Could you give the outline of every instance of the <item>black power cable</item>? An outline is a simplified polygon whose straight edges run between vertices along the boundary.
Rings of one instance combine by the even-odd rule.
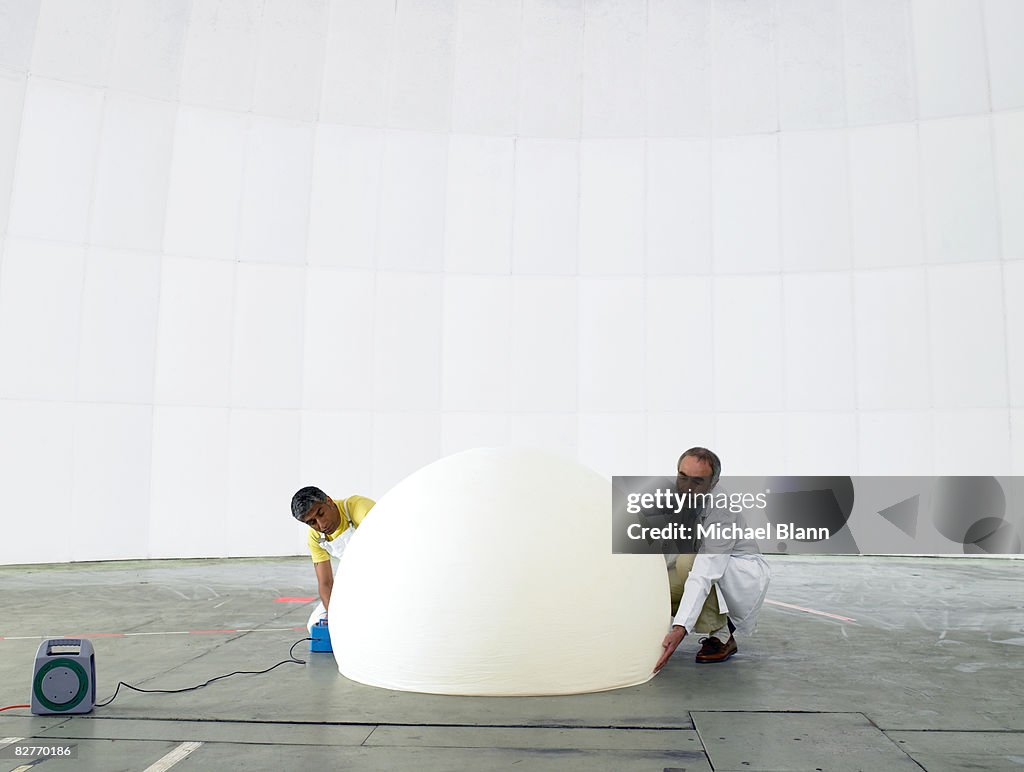
[[[306,664],[305,660],[297,659],[293,654],[294,647],[301,643],[312,639],[308,637],[294,642],[289,650],[289,659],[284,660],[264,670],[258,671],[237,671],[212,678],[204,683],[198,685],[180,689],[165,690],[159,689],[146,689],[134,686],[120,680],[111,698],[101,703],[97,703],[95,707],[103,707],[111,703],[117,696],[121,686],[134,691],[148,693],[162,693],[166,694],[188,692],[202,688],[216,681],[236,675],[247,674],[265,674],[284,664]]]

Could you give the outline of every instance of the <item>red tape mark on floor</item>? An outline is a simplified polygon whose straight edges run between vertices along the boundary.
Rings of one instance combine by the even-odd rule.
[[[312,602],[317,599],[313,597],[279,597],[274,602],[302,603]]]

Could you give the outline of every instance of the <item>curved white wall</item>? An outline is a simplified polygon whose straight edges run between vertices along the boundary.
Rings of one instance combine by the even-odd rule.
[[[729,473],[1003,473],[1024,471],[1024,222],[1024,6],[1014,0],[781,0],[755,3],[736,0],[305,0],[0,0],[0,562],[298,552],[303,535],[287,515],[288,497],[301,483],[377,496],[424,463],[465,447],[514,443],[552,448],[608,474],[662,472],[689,443],[717,448]]]

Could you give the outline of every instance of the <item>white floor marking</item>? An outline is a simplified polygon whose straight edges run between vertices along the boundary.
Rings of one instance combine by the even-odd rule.
[[[204,743],[200,742],[184,742],[151,765],[143,772],[162,772],[172,767],[199,748]]]
[[[141,636],[175,635],[221,633],[251,633],[293,631],[301,631],[305,629],[301,627],[287,627],[281,628],[238,629],[225,631],[219,630],[184,631],[164,631],[117,633],[92,633],[76,637],[118,637]],[[0,641],[9,640],[43,640],[49,638],[68,637],[61,635],[37,635],[33,636],[0,636]]]
[[[797,610],[812,614],[848,622],[856,622],[855,619],[850,618],[825,612],[818,611],[804,607],[767,599],[765,599],[764,603],[790,609]]]

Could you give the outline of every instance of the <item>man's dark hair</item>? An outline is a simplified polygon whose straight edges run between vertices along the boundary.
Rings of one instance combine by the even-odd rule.
[[[721,463],[719,458],[715,453],[704,447],[693,447],[682,453],[677,462],[677,468],[684,458],[689,456],[694,457],[708,464],[712,471],[711,485],[718,481],[721,471]]]
[[[301,520],[310,510],[315,505],[322,502],[328,501],[329,497],[320,489],[314,486],[308,486],[302,488],[293,495],[291,502],[291,511],[294,518]]]

